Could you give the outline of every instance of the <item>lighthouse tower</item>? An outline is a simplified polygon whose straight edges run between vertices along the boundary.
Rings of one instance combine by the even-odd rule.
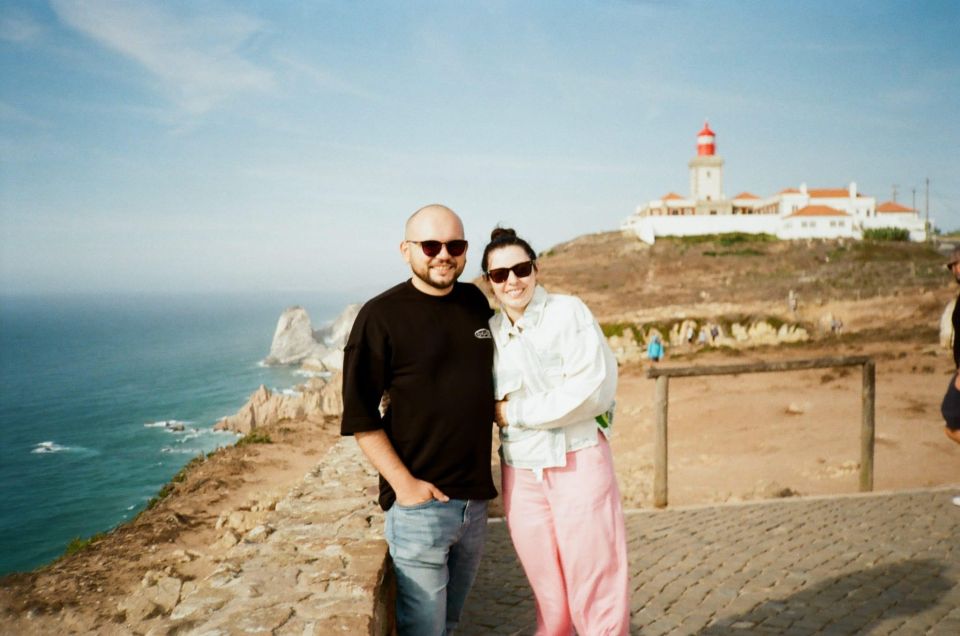
[[[697,155],[689,162],[691,198],[699,203],[710,201],[718,201],[723,199],[722,184],[722,177],[723,159],[716,155],[716,136],[706,121],[703,128],[697,135]]]

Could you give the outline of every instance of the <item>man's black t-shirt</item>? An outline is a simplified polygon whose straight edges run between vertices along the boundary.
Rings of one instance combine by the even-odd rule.
[[[456,283],[452,292],[442,297],[421,293],[409,280],[368,301],[359,312],[345,348],[343,379],[344,411],[341,426],[342,435],[383,429],[412,476],[432,483],[451,498],[487,500],[497,496],[490,470],[491,437],[494,417],[493,368],[493,341],[487,325],[492,312],[484,295],[472,284]],[[395,492],[381,475],[379,504],[386,511],[395,501]],[[378,407],[385,390],[391,401],[382,419]]]

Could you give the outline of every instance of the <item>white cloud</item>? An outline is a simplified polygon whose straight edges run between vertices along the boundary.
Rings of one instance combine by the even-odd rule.
[[[273,85],[273,77],[270,72],[244,58],[239,51],[255,36],[263,31],[263,24],[244,15],[224,13],[214,16],[180,15],[162,5],[104,0],[83,3],[78,0],[53,0],[52,5],[58,16],[65,24],[139,64],[160,81],[165,89],[180,108],[192,114],[204,114],[237,93],[269,90]]]

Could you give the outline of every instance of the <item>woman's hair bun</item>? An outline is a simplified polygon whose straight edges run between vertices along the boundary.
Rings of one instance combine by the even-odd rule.
[[[490,240],[493,241],[501,240],[507,238],[516,238],[516,231],[511,228],[505,228],[497,227],[492,230]]]

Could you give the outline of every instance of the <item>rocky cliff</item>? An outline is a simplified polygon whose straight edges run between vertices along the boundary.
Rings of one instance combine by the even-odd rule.
[[[351,328],[361,305],[355,304],[348,306],[330,325],[314,330],[308,314],[302,306],[293,306],[285,309],[278,320],[269,354],[263,361],[268,365],[300,365],[304,368],[315,371],[333,371],[342,368],[342,352]]]
[[[336,372],[328,379],[317,377],[312,378],[307,382],[296,387],[294,393],[274,393],[262,385],[252,394],[245,405],[235,414],[222,419],[214,425],[214,430],[226,430],[245,435],[255,429],[273,425],[282,421],[306,421],[322,422],[325,415],[339,415],[342,411],[342,400],[341,396],[342,376],[341,372]]]

